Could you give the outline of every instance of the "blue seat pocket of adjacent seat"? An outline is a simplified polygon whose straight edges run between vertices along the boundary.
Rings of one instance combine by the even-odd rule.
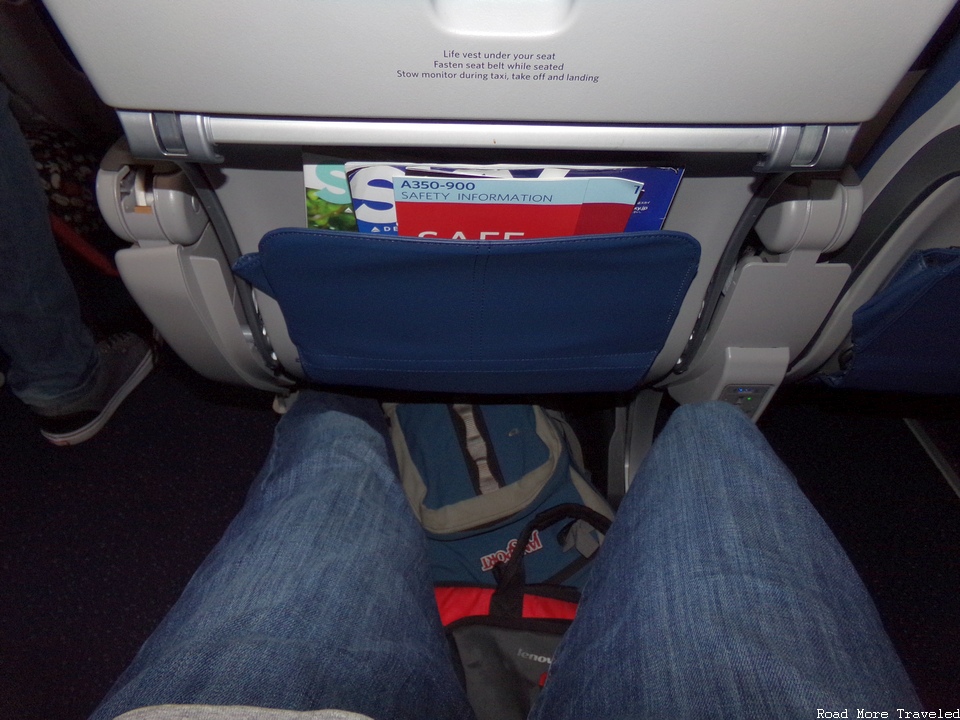
[[[960,394],[960,248],[919,250],[912,254],[886,287],[854,313],[852,324],[852,351],[843,371],[822,379],[832,386],[869,390],[932,394]]]
[[[700,246],[690,235],[674,232],[653,232],[520,241],[456,241],[299,229],[277,229],[263,236],[258,252],[241,257],[234,266],[235,273],[278,301],[306,377],[325,384],[464,393],[526,393],[620,391],[632,388],[643,379],[666,340],[699,263]]]

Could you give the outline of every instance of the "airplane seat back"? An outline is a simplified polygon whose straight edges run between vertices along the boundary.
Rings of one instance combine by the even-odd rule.
[[[197,0],[186,7],[107,0],[89,8],[66,0],[46,0],[47,7],[100,96],[119,113],[126,139],[104,158],[97,195],[112,227],[133,244],[116,258],[130,292],[176,352],[206,377],[283,393],[306,376],[303,343],[277,299],[231,272],[239,259],[259,251],[261,239],[280,228],[305,229],[304,152],[342,161],[683,167],[683,177],[661,229],[699,243],[696,272],[687,286],[676,285],[676,311],[617,302],[631,292],[622,282],[597,286],[596,324],[622,322],[617,342],[603,348],[606,357],[635,351],[627,337],[642,335],[649,325],[666,325],[649,363],[635,365],[634,387],[669,388],[683,402],[721,397],[738,383],[766,383],[774,389],[845,281],[844,267],[815,260],[856,214],[856,193],[843,183],[829,188],[849,211],[832,232],[825,227],[792,249],[784,262],[742,262],[743,244],[774,192],[792,175],[841,169],[860,123],[875,114],[955,3],[936,0],[916,9],[892,0],[823,0],[758,8],[753,2],[642,4],[613,0],[492,1],[486,14],[466,0],[264,3],[260,0]],[[571,334],[565,354],[591,355]],[[620,305],[639,328],[606,309]],[[434,283],[435,305],[449,304]],[[536,365],[542,357],[513,357]]]
[[[851,265],[851,274],[836,304],[809,348],[790,373],[792,379],[814,378],[832,387],[891,392],[933,394],[960,394],[960,235],[960,32],[946,44],[857,169],[863,178],[865,212],[853,238],[831,259]]]

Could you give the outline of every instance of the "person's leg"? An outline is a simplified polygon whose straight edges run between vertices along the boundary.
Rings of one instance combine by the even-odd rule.
[[[251,706],[298,710],[335,708],[393,720],[471,717],[444,639],[426,561],[425,537],[408,504],[388,455],[385,423],[378,403],[304,391],[277,426],[273,447],[240,513],[92,718],[108,720],[131,708],[165,703]]]
[[[58,253],[48,218],[48,202],[40,184],[30,151],[9,106],[9,91],[0,83],[0,346],[10,359],[7,381],[13,393],[26,404],[39,408],[68,404],[84,396],[95,384],[99,359],[93,338],[81,319],[76,293]]]
[[[678,408],[656,443],[625,498],[593,568],[578,615],[562,643],[532,717],[545,720],[631,718],[727,718],[817,717],[817,711],[874,710],[916,709],[920,705],[865,588],[835,538],[758,431],[739,411],[723,403]]]
[[[143,339],[131,333],[119,333],[97,344],[82,319],[76,291],[59,255],[49,221],[48,206],[29,148],[9,106],[9,91],[0,82],[0,348],[10,361],[6,379],[12,392],[38,415],[41,434],[56,445],[73,445],[90,439],[104,426],[125,399],[150,372],[154,363],[154,351]]]

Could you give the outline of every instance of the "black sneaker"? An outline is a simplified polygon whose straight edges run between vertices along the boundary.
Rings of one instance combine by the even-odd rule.
[[[39,421],[42,435],[53,444],[64,446],[78,444],[91,438],[105,425],[123,401],[152,370],[155,359],[154,350],[142,339],[133,333],[118,333],[97,345],[100,355],[100,368],[96,387],[87,397],[57,411],[55,415],[40,415]]]

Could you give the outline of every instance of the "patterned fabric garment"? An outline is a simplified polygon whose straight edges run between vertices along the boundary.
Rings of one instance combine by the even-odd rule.
[[[50,210],[80,235],[93,241],[100,241],[111,236],[96,204],[95,193],[96,174],[100,159],[95,151],[86,147],[68,132],[57,128],[38,118],[21,123],[44,189],[50,200]]]

